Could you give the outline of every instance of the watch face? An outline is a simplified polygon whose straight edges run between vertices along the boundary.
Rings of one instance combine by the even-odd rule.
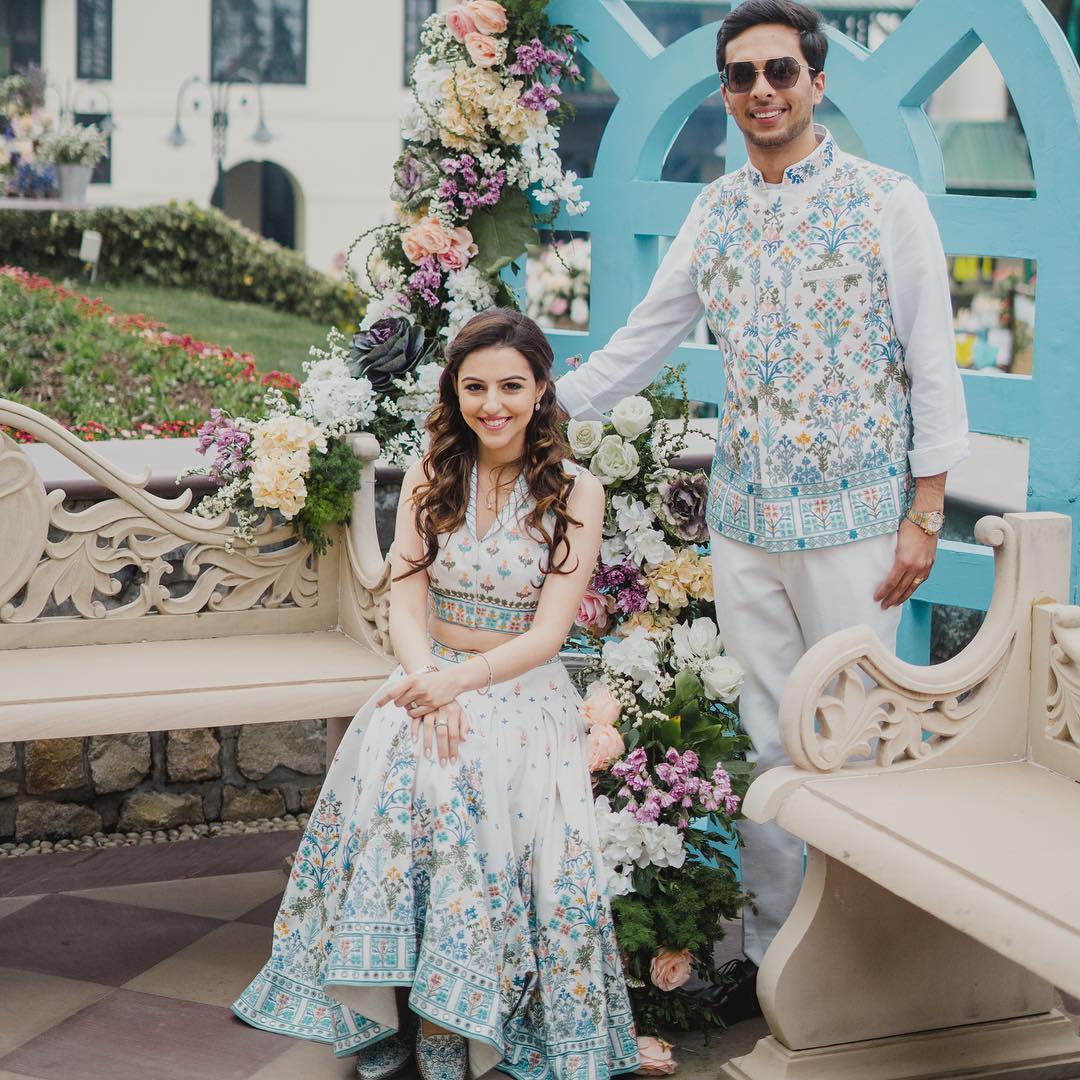
[[[928,526],[936,533],[942,529],[944,522],[944,514],[941,512],[931,512],[928,516]]]

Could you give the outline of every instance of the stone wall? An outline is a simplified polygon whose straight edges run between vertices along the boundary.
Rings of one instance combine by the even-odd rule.
[[[246,821],[311,810],[324,775],[325,721],[294,722],[0,744],[0,840],[24,841],[82,836],[101,831],[139,832],[177,829],[215,821]]]

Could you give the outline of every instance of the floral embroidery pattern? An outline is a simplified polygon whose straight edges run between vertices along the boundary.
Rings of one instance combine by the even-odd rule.
[[[473,735],[464,741],[456,767],[443,767],[417,753],[407,715],[391,703],[377,710],[370,701],[356,717],[328,774],[302,840],[278,915],[270,960],[232,1006],[241,1018],[264,1029],[331,1044],[342,1057],[394,1035],[393,1029],[363,1015],[361,1003],[387,996],[377,1015],[386,1015],[395,986],[408,986],[411,1010],[468,1039],[471,1059],[524,1080],[602,1080],[638,1066],[636,1039],[607,899],[597,878],[599,844],[583,750],[581,701],[560,661],[556,658],[511,682],[493,685],[490,695],[462,695]],[[432,652],[440,666],[460,662],[467,655],[435,644]]]
[[[900,174],[843,154],[828,135],[809,158],[787,170],[782,188],[768,188],[752,165],[716,181],[699,197],[704,216],[691,258],[691,273],[722,355],[726,379],[725,399],[710,487],[708,523],[718,533],[775,551],[822,547],[894,531],[910,499],[909,449],[911,422],[903,348],[892,323],[885,270],[880,256],[880,223],[888,197],[903,178]]]

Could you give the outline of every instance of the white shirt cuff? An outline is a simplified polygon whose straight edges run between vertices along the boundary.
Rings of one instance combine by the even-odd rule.
[[[913,449],[907,453],[912,474],[916,477],[932,476],[947,472],[951,468],[971,455],[968,438],[964,437],[939,446]]]

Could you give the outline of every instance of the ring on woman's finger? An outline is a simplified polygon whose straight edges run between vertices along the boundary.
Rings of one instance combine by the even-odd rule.
[[[437,720],[434,725],[435,728],[444,728],[448,727],[448,721],[444,720]]]

